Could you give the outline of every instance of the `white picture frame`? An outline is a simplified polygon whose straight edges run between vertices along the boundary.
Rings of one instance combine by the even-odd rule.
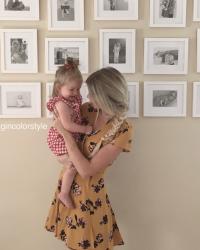
[[[0,29],[1,41],[1,73],[38,73],[38,56],[37,33],[37,29]]]
[[[33,0],[35,1],[29,0],[21,0],[17,5],[15,2],[11,3],[8,3],[11,1],[7,0],[3,0],[5,1],[0,1],[0,20],[13,20],[17,21],[18,20],[22,20],[27,21],[32,20],[36,21],[39,20],[39,0]]]
[[[129,109],[127,113],[128,118],[129,117],[133,117],[138,118],[139,116],[139,82],[127,82],[128,88],[129,104]]]
[[[47,103],[50,99],[51,97],[52,99],[53,88],[54,82],[47,82],[46,85],[46,101],[45,105],[46,111],[46,117],[49,118],[53,118],[53,116],[52,112],[50,112],[47,108]]]
[[[193,21],[198,21],[199,23],[200,19],[200,1],[198,0],[194,0],[193,3]]]
[[[200,118],[200,82],[193,82],[193,110],[192,115],[193,117],[197,117]]]
[[[197,72],[200,72],[200,57],[199,59],[200,53],[200,29],[197,29]]]
[[[120,0],[113,0],[112,2],[109,0],[94,0],[94,20],[138,20],[138,0],[126,0],[122,1]]]
[[[86,83],[84,82],[81,87],[80,92],[80,93],[82,97],[82,103],[89,102],[89,100],[87,96],[88,96],[88,88]]]
[[[115,68],[121,72],[122,73],[135,73],[135,36],[136,30],[134,29],[100,29],[99,32],[100,55],[100,68],[110,66]]]
[[[89,58],[88,51],[88,38],[45,38],[45,67],[46,73],[51,74],[55,74],[56,71],[58,67],[59,66],[63,65],[67,56],[72,57],[78,60],[79,60],[79,69],[83,74],[87,74],[89,70],[88,67],[89,67],[88,58]]]
[[[48,0],[48,30],[56,31],[57,30],[84,30],[84,1],[82,0],[71,0],[68,5],[64,4],[61,0],[54,1],[56,0]]]
[[[170,2],[171,3],[164,1],[166,0],[150,0],[150,21],[149,26],[152,27],[172,27],[170,28],[177,27],[185,27],[186,25],[186,12],[187,0],[169,0]]]
[[[40,118],[41,116],[41,83],[39,82],[1,82],[0,85],[0,118]]]
[[[144,74],[188,74],[188,44],[189,42],[188,38],[144,38]]]
[[[186,105],[187,99],[186,101],[187,91],[187,82],[185,81],[148,81],[144,82],[144,116],[151,117],[185,117],[186,115]]]

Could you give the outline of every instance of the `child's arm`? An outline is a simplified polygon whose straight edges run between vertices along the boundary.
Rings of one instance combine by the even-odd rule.
[[[79,125],[75,123],[71,120],[71,115],[72,111],[70,107],[61,101],[59,101],[55,104],[57,111],[58,111],[61,122],[62,123],[64,128],[69,131],[72,132],[77,132],[87,134],[92,132],[92,126],[86,125],[88,126],[83,125]]]

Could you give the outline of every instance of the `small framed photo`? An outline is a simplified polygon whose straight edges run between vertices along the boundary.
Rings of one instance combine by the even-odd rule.
[[[144,82],[144,116],[163,117],[182,117],[186,116],[186,104],[187,86],[187,82],[183,81],[178,81],[171,82],[165,81],[157,82]]]
[[[94,16],[95,20],[137,20],[138,18],[138,0],[122,0],[124,1],[118,0],[95,0],[94,3]]]
[[[105,67],[110,66],[115,68],[119,70],[120,72],[125,73],[135,73],[135,29],[102,29],[98,32],[100,32],[100,67]]]
[[[68,57],[72,57],[79,65],[79,70],[80,68],[81,73],[88,73],[88,38],[47,38],[45,39],[46,69],[46,73],[53,74],[55,73],[59,66],[63,65]]]
[[[80,88],[80,93],[82,97],[82,103],[89,102],[89,100],[87,96],[88,96],[88,88],[86,83],[83,83],[81,89]]]
[[[3,0],[5,1],[0,1],[0,20],[39,20],[39,0],[33,0],[35,1],[27,0],[23,0],[19,1],[15,0],[16,1],[10,0]]]
[[[47,82],[46,85],[46,101],[45,105],[46,109],[46,117],[49,118],[53,118],[53,117],[52,113],[48,110],[46,105],[47,103],[50,99],[51,97],[52,99],[53,87],[54,83],[52,82]]]
[[[82,0],[56,0],[58,1],[52,0],[48,0],[48,29],[51,30],[84,30],[84,1]]]
[[[200,117],[200,82],[194,82],[193,85],[193,117]]]
[[[193,21],[200,21],[200,0],[194,0],[193,5]]]
[[[150,0],[150,26],[153,27],[185,27],[186,25],[186,8],[187,0]]]
[[[5,83],[0,83],[0,118],[37,118],[41,117],[41,84],[38,82],[7,82]]]
[[[128,117],[139,117],[139,82],[128,82],[128,89],[129,105],[129,109],[128,114],[127,112]]]
[[[188,38],[145,38],[144,43],[144,74],[187,74],[188,70]]]
[[[37,29],[0,29],[1,41],[1,71],[4,73],[38,73],[38,58],[37,35]]]

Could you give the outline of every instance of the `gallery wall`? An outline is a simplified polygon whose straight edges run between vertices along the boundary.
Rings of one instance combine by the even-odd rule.
[[[83,75],[85,81],[89,74],[98,69],[100,64],[99,29],[136,29],[135,72],[123,74],[128,82],[139,82],[139,117],[128,118],[134,123],[134,137],[132,151],[128,154],[124,153],[120,156],[112,167],[107,169],[105,181],[107,185],[109,195],[125,245],[118,248],[126,250],[189,250],[199,250],[199,213],[200,207],[199,192],[200,188],[199,179],[199,158],[200,138],[199,131],[200,123],[199,118],[193,117],[193,82],[199,82],[199,73],[197,73],[197,31],[200,22],[193,22],[193,0],[187,0],[187,6],[186,27],[173,28],[149,27],[150,9],[149,0],[139,0],[139,19],[134,21],[112,21],[94,20],[93,0],[85,0],[85,31],[48,31],[47,0],[41,0],[40,5],[40,21],[0,21],[0,29],[37,29],[38,35],[38,73],[0,73],[0,82],[41,82],[41,118],[0,118],[0,124],[24,124],[34,124],[41,125],[39,129],[5,129],[0,131],[0,155],[1,159],[0,176],[1,203],[0,210],[1,227],[0,242],[0,248],[8,250],[66,249],[65,245],[44,229],[44,224],[56,186],[61,167],[49,150],[46,143],[47,128],[51,126],[51,119],[46,117],[46,83],[52,82],[54,78],[53,74],[47,74],[45,68],[45,38],[89,38],[89,73]],[[144,38],[188,38],[188,74],[144,74]],[[143,109],[144,93],[144,81],[186,81],[187,98],[186,115],[179,117],[150,117],[144,116]]]

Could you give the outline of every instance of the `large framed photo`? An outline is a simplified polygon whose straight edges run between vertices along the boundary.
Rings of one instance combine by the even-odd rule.
[[[125,73],[135,73],[135,29],[102,29],[98,32],[100,32],[100,67],[104,67],[109,66],[113,67],[119,70],[120,72]]]
[[[0,20],[39,20],[39,0],[33,0],[35,1],[29,0],[19,0],[21,1],[15,0],[3,0],[1,1],[0,2]]]
[[[54,74],[58,67],[64,64],[65,63],[67,58],[69,57],[73,58],[74,61],[78,63],[81,73],[88,73],[88,38],[47,38],[45,39],[46,67],[46,73]]]
[[[188,38],[145,38],[144,43],[144,74],[187,74],[188,70]]]
[[[127,115],[129,117],[139,117],[139,82],[129,82],[127,83],[128,85],[128,91],[129,105],[129,109]]]
[[[171,82],[165,81],[154,81],[150,82],[146,81],[148,82],[144,82],[144,116],[161,117],[181,117],[186,116],[186,104],[187,86],[187,82],[183,81],[175,81]]]
[[[46,105],[47,103],[50,99],[51,98],[52,98],[53,91],[53,87],[54,83],[52,82],[47,82],[46,85],[46,101],[45,105],[46,111],[46,117],[49,118],[53,118],[53,114],[48,110]]]
[[[200,21],[200,0],[194,0],[193,5],[193,21]]]
[[[193,85],[193,117],[200,117],[200,82],[194,82]]]
[[[187,0],[150,0],[150,26],[153,27],[185,27],[186,23],[186,8]]]
[[[7,82],[5,83],[0,83],[0,118],[37,118],[41,117],[41,84],[38,82]]]
[[[38,73],[38,58],[37,35],[37,29],[0,29],[1,41],[1,71],[4,73]]]
[[[51,30],[84,30],[84,1],[82,0],[48,0],[48,29]]]
[[[138,18],[138,0],[94,0],[94,16],[95,20],[137,20]]]

